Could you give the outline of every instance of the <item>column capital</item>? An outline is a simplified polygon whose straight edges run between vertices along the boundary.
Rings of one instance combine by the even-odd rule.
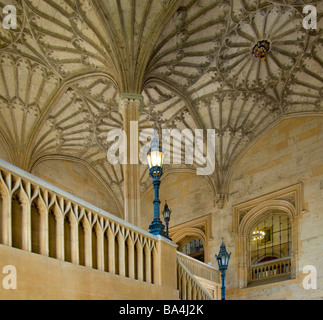
[[[143,96],[140,94],[135,94],[125,93],[121,93],[120,96],[120,100],[128,99],[129,100],[138,100],[143,101]]]
[[[133,102],[138,101],[140,103],[144,102],[143,101],[143,96],[139,94],[133,94],[125,93],[121,93],[120,96],[120,102],[121,104],[129,102]]]
[[[119,104],[120,110],[122,113],[127,111],[128,110],[134,110],[134,109],[138,111],[142,102],[143,102],[143,96],[141,95],[134,94],[122,93],[120,96],[120,100]],[[133,118],[133,117],[134,116],[130,117]],[[137,118],[137,116],[134,117]],[[130,119],[133,120],[135,119]]]

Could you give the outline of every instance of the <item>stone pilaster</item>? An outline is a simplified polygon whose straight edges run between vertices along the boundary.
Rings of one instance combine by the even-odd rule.
[[[139,131],[138,127],[139,113],[139,109],[143,99],[141,95],[129,94],[122,94],[120,98],[120,110],[123,116],[123,128],[127,137],[125,146],[127,157],[127,164],[123,164],[124,182],[124,219],[129,222],[139,226],[140,220],[140,182],[139,159]]]

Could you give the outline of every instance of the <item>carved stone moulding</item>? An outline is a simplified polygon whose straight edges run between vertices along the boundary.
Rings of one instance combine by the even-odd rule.
[[[301,183],[288,187],[243,203],[233,206],[233,233],[243,233],[247,229],[246,226],[250,224],[253,217],[255,213],[274,213],[275,211],[280,212],[284,211],[289,212],[292,218],[296,218],[303,210],[303,187],[302,183]]]

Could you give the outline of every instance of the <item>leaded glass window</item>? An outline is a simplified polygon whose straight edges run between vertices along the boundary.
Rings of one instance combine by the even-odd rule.
[[[291,241],[292,237],[291,232],[291,225],[289,217],[285,215],[272,214],[259,222],[253,229],[250,235],[250,264],[253,265],[264,262],[281,258],[290,257],[291,253]]]

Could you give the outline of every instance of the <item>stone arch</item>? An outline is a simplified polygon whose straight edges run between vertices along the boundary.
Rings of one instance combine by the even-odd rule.
[[[208,262],[210,258],[210,254],[209,241],[211,238],[211,218],[208,214],[207,216],[202,217],[177,226],[170,229],[170,236],[173,242],[178,245],[178,251],[180,251],[186,244],[195,239],[201,240],[203,244],[204,250],[204,261]]]
[[[295,207],[287,201],[283,200],[269,200],[261,203],[249,211],[247,215],[243,217],[240,225],[238,231],[241,234],[248,234],[251,230],[252,226],[260,219],[262,219],[264,214],[269,211],[278,211],[283,213],[289,216],[291,220],[297,216]]]
[[[204,246],[205,246],[207,241],[205,233],[202,230],[195,228],[186,227],[175,233],[172,237],[173,242],[175,242],[178,246],[178,250],[180,250],[188,243],[193,239],[197,239],[202,240]]]
[[[237,258],[239,267],[239,284],[240,288],[247,287],[250,267],[250,261],[249,257],[250,253],[250,234],[256,224],[267,217],[272,214],[286,215],[290,219],[291,225],[291,278],[296,278],[298,243],[298,228],[299,220],[297,218],[301,211],[303,201],[302,196],[302,184],[299,184],[286,188],[246,202],[233,207],[233,231],[236,235]]]

